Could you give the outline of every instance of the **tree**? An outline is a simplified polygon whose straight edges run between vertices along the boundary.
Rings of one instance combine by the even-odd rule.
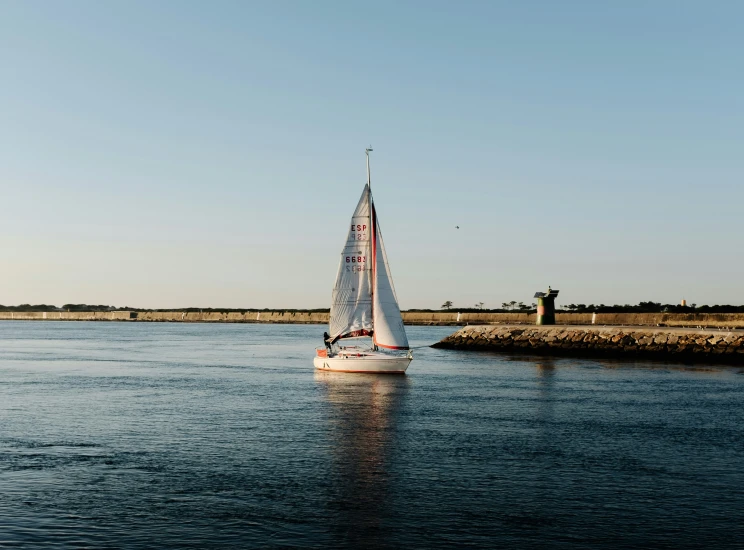
[[[522,311],[529,309],[529,306],[528,306],[522,302],[519,302],[518,305],[518,309]]]
[[[503,303],[502,304],[502,309],[506,309],[505,310],[509,309],[509,303],[505,302]]]
[[[448,300],[443,305],[442,303],[441,309],[451,309],[453,305],[453,302]]]
[[[512,301],[510,302],[509,303],[510,309],[514,309],[517,304],[517,302],[516,301]]]

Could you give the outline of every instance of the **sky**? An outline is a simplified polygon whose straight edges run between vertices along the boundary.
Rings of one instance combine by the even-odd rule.
[[[737,2],[448,1],[56,2],[0,0],[0,305],[85,303],[137,307],[327,308],[348,224],[366,179],[364,149],[372,144],[372,188],[401,308],[438,308],[449,299],[456,307],[497,307],[510,300],[529,302],[537,290],[560,288],[559,303],[586,303],[743,303],[742,211],[744,203],[744,4]]]

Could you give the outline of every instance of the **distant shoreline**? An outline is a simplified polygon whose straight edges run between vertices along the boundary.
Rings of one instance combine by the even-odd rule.
[[[0,320],[29,321],[107,321],[130,322],[202,322],[292,324],[328,324],[329,315],[327,311],[310,311],[274,310],[270,311],[237,311],[227,312],[205,311],[119,311],[77,312],[58,311],[38,312],[0,312]],[[695,328],[744,329],[744,313],[692,314],[660,313],[560,313],[556,313],[556,323],[560,325],[630,326],[684,327]],[[440,326],[488,325],[534,325],[536,320],[535,313],[489,313],[427,312],[403,311],[402,316],[405,325]]]

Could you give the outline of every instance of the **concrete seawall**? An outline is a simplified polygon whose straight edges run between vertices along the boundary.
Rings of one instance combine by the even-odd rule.
[[[0,320],[138,321],[161,322],[214,322],[304,324],[326,324],[330,315],[326,312],[295,312],[278,310],[255,312],[145,312],[125,311],[103,312],[0,312]],[[727,328],[744,328],[744,314],[640,314],[634,313],[600,314],[556,313],[556,321],[559,325],[630,326],[694,327]],[[535,314],[517,313],[468,313],[446,312],[402,312],[404,323],[408,325],[458,326],[469,325],[535,325]]]
[[[549,355],[592,356],[605,356],[627,358],[644,358],[679,361],[744,364],[744,331],[732,331],[712,329],[606,327],[590,326],[481,326],[464,327],[433,346],[448,349],[502,351]]]
[[[128,311],[94,312],[66,312],[55,311],[51,312],[0,312],[0,320],[47,320],[51,321],[70,320],[83,320],[88,321],[92,320],[101,321],[123,321],[132,319],[132,312]]]
[[[217,312],[133,312],[133,320],[138,321],[171,322],[223,322],[246,323],[291,324],[328,324],[329,314],[325,312],[317,312],[311,313],[305,312],[263,311],[261,312],[229,312],[225,313]]]
[[[328,322],[329,314],[324,312],[318,313],[276,311],[264,312],[157,312],[116,311],[112,312],[58,312],[0,312],[0,320],[43,320],[58,321],[62,320],[77,321],[134,321],[157,322],[227,322],[252,323],[317,324],[324,324]]]

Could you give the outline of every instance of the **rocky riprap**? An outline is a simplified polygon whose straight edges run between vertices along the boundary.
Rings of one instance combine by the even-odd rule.
[[[744,364],[744,332],[715,330],[621,327],[531,326],[469,326],[461,329],[431,347],[451,349],[505,351],[553,355],[571,355],[575,356],[594,355],[618,357],[639,357],[674,360],[735,363]]]

